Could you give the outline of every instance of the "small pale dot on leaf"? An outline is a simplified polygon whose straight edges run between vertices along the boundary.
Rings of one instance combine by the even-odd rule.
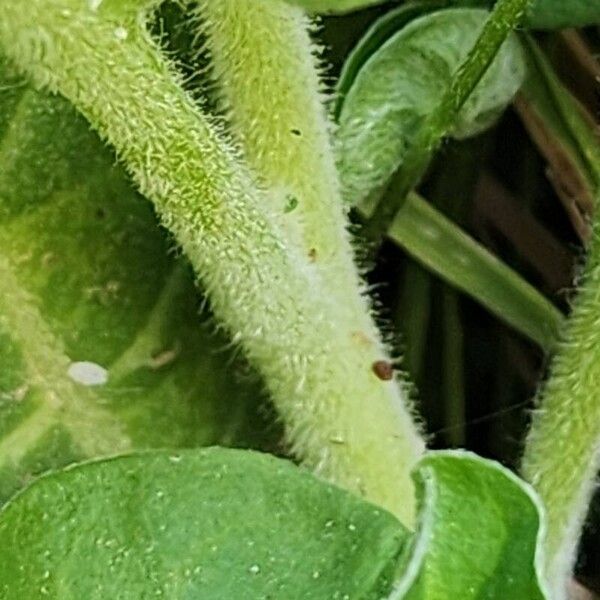
[[[79,362],[73,362],[69,367],[67,374],[75,382],[88,386],[97,386],[106,384],[108,380],[108,371],[103,367],[94,362],[83,361]]]

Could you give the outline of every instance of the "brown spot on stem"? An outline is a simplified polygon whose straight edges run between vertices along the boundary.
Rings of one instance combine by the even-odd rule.
[[[373,363],[372,368],[374,373],[380,380],[385,381],[389,381],[393,379],[393,373],[394,373],[392,364],[389,362],[384,360],[380,360]]]
[[[317,256],[317,251],[315,248],[311,248],[309,251],[308,256],[311,262],[316,262]]]

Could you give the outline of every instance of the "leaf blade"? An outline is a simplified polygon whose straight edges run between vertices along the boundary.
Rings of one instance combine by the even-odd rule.
[[[403,600],[459,598],[466,600],[517,598],[532,600],[549,598],[545,583],[540,576],[541,568],[540,541],[544,533],[543,512],[540,501],[529,486],[499,464],[463,451],[430,452],[418,465],[414,475],[420,499],[420,518],[417,532],[404,567],[404,573],[388,600]]]
[[[501,261],[495,257],[420,197],[413,193],[408,198],[388,231],[389,237],[425,266],[450,284],[473,297],[494,314],[537,343],[546,350],[552,350],[556,344],[563,320],[561,313],[531,285]]]
[[[251,438],[258,441],[259,429],[254,434],[254,401],[262,396],[251,375],[241,384],[240,363],[230,362],[225,339],[214,334],[198,317],[199,302],[191,270],[183,261],[169,254],[170,240],[161,232],[149,204],[134,191],[112,154],[65,101],[40,93],[12,77],[7,67],[0,71],[0,107],[7,107],[0,116],[0,269],[2,276],[0,310],[0,356],[4,367],[0,376],[0,504],[37,474],[79,460],[133,448],[193,446],[215,443],[244,443]],[[94,369],[108,379],[107,384],[90,387],[71,377],[71,368]]]
[[[478,9],[448,9],[436,11],[416,19],[392,36],[364,65],[344,99],[337,130],[339,154],[338,159],[346,200],[355,205],[384,187],[395,171],[402,168],[403,161],[416,153],[428,119],[435,115],[454,81],[455,76],[485,27],[489,12]],[[461,138],[477,134],[494,122],[518,90],[525,75],[525,68],[517,41],[511,36],[461,111],[449,134]]]
[[[172,454],[157,452],[92,463],[41,479],[5,507],[0,516],[0,571],[0,585],[6,599],[36,597],[44,587],[46,597],[64,600],[86,598],[136,599],[160,593],[170,599],[198,597],[217,599],[272,597],[326,599],[337,597],[379,598],[389,585],[388,579],[404,539],[404,530],[391,515],[317,479],[286,462],[255,453],[213,448]]]

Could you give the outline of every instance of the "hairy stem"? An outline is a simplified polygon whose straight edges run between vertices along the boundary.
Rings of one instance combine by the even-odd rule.
[[[199,19],[206,37],[222,105],[235,138],[239,141],[246,159],[264,187],[272,192],[266,199],[269,209],[280,219],[287,238],[298,240],[309,268],[319,280],[321,292],[338,313],[344,313],[349,328],[365,342],[365,361],[371,360],[374,347],[382,357],[386,354],[369,313],[369,307],[353,259],[338,175],[329,133],[330,127],[324,104],[314,48],[309,35],[310,24],[303,11],[277,0],[202,0],[199,5]],[[293,210],[285,209],[290,198],[295,202]]]
[[[152,199],[165,225],[170,228],[204,281],[216,313],[263,374],[285,423],[292,448],[314,471],[392,510],[406,524],[413,520],[414,502],[409,470],[423,446],[394,382],[380,380],[371,369],[374,362],[382,359],[380,348],[358,331],[324,298],[320,283],[307,267],[304,253],[283,236],[279,224],[236,155],[221,139],[217,130],[183,90],[172,70],[141,24],[141,19],[93,8],[77,0],[33,0],[15,7],[13,0],[0,0],[0,43],[7,54],[37,81],[66,95],[116,149],[143,193]]]
[[[341,282],[346,296],[350,284],[354,296],[356,275],[347,236],[339,183],[330,141],[329,130],[313,48],[308,32],[309,22],[301,10],[287,5],[280,0],[201,0],[199,7],[201,25],[206,33],[222,106],[227,112],[233,132],[242,145],[246,160],[272,194],[267,198],[274,213],[281,215],[286,234],[301,239],[307,259]]]
[[[575,559],[579,539],[600,467],[600,379],[600,241],[597,226],[581,289],[552,366],[550,378],[539,394],[538,405],[527,441],[522,467],[523,474],[538,491],[546,507],[548,522],[546,538],[546,562],[547,576],[558,598],[564,598]]]
[[[346,226],[346,216],[329,133],[330,127],[322,98],[314,48],[308,32],[309,23],[303,12],[278,0],[201,0],[200,15],[207,38],[222,104],[229,116],[229,123],[236,138],[241,144],[246,159],[264,186],[271,192],[265,199],[270,210],[280,218],[287,238],[299,241],[308,267],[319,278],[324,297],[329,299],[337,311],[343,311],[354,330],[384,353],[377,330],[369,314],[369,305],[357,272]],[[290,198],[295,201],[293,210],[285,209]]]

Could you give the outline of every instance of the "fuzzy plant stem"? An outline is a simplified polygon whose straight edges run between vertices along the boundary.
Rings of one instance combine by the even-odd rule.
[[[580,291],[564,333],[563,340],[553,362],[549,378],[539,395],[531,429],[527,441],[522,467],[522,474],[539,492],[547,511],[546,554],[546,574],[557,599],[565,598],[567,584],[572,572],[579,540],[600,466],[600,231],[596,222],[594,238]]]
[[[242,147],[247,162],[272,193],[269,200],[274,213],[281,215],[286,234],[300,238],[307,259],[326,269],[329,275],[345,283],[343,293],[348,294],[348,280],[352,283],[356,276],[345,228],[346,221],[329,133],[329,127],[316,62],[315,52],[308,33],[309,23],[302,10],[289,6],[280,0],[200,0],[198,5],[199,27],[205,34],[222,109],[226,112],[232,131]]]
[[[330,136],[330,126],[325,107],[314,48],[309,35],[310,23],[303,11],[278,0],[201,0],[199,7],[200,26],[206,37],[222,108],[226,112],[232,132],[241,145],[246,160],[270,194],[265,198],[271,211],[279,217],[288,239],[298,240],[307,263],[321,281],[320,286],[337,311],[344,311],[349,323],[375,346],[381,347],[378,333],[370,316],[370,307],[355,265],[347,228],[347,219]]]
[[[371,366],[382,358],[380,348],[345,321],[344,313],[333,310],[306,264],[302,250],[287,241],[249,175],[217,130],[183,90],[171,67],[145,30],[143,15],[126,10],[133,2],[83,2],[79,0],[30,0],[25,3],[0,0],[0,46],[7,55],[38,84],[48,86],[66,96],[115,148],[143,193],[152,200],[165,225],[172,231],[202,279],[212,301],[215,313],[263,374],[286,427],[292,450],[315,472],[387,508],[409,525],[414,517],[414,500],[409,470],[424,447],[394,382],[378,378]]]

